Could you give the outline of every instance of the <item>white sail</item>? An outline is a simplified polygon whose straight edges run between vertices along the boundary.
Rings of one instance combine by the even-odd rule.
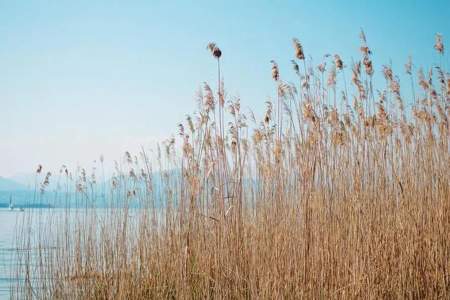
[[[12,196],[10,196],[9,210],[14,210],[14,205],[12,201]]]

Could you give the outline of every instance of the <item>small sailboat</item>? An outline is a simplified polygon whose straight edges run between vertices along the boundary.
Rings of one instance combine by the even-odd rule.
[[[11,211],[15,209],[15,207],[12,201],[12,196],[10,196],[9,206],[9,210]]]

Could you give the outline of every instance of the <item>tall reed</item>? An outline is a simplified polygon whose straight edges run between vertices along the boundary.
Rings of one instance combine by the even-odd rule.
[[[450,169],[449,140],[450,76],[442,66],[434,66],[426,76],[410,62],[405,67],[411,82],[411,99],[404,100],[399,80],[390,66],[382,68],[386,86],[373,87],[374,67],[365,35],[361,33],[361,59],[346,66],[338,55],[328,57],[315,68],[306,58],[300,40],[294,39],[294,69],[300,81],[295,84],[282,81],[277,63],[273,62],[272,75],[276,83],[276,100],[266,103],[266,110],[261,120],[242,110],[240,99],[225,97],[220,76],[220,50],[214,43],[208,46],[218,63],[218,96],[206,82],[200,94],[198,111],[179,126],[179,136],[166,141],[158,148],[156,161],[152,161],[144,150],[135,158],[128,152],[110,181],[102,180],[111,187],[107,192],[108,209],[95,208],[100,196],[96,178],[81,170],[73,174],[64,169],[59,176],[75,191],[63,194],[85,204],[85,208],[65,208],[63,213],[50,213],[37,230],[30,221],[24,223],[17,242],[25,246],[37,245],[40,254],[33,258],[22,259],[17,271],[18,276],[26,279],[13,290],[16,298],[94,299],[229,298],[264,299],[297,298],[357,298],[368,299],[391,298],[450,298]],[[444,55],[443,38],[437,35],[435,47],[438,55]],[[351,86],[345,82],[344,68],[351,68]],[[303,61],[304,69],[299,68],[297,61]],[[28,219],[39,217],[30,213]]]

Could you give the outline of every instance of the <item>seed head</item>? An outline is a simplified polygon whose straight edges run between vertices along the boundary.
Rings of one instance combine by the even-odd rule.
[[[412,59],[410,55],[408,58],[407,64],[406,62],[405,67],[405,71],[408,75],[412,75]]]
[[[436,34],[435,41],[434,49],[435,48],[439,54],[443,55],[444,51],[444,49],[443,38],[441,34]]]
[[[392,81],[393,79],[393,72],[391,68],[392,67],[387,66],[383,66],[383,73],[386,80]]]
[[[373,70],[373,66],[372,62],[368,56],[365,56],[363,60],[364,68],[365,66],[365,71],[367,75],[372,76],[374,72]]]
[[[359,37],[360,37],[361,40],[365,45],[366,41],[366,37],[364,31],[361,29]]]
[[[297,74],[299,74],[299,67],[296,61],[295,60],[291,60],[292,65],[294,70],[296,73]]]
[[[343,62],[340,57],[340,56],[336,54],[334,57],[335,61],[336,68],[339,70],[342,70],[343,68]]]
[[[363,55],[370,55],[372,53],[370,49],[366,46],[362,46],[360,47],[360,51],[361,51]]]
[[[294,38],[293,41],[294,48],[295,50],[295,54],[296,58],[300,60],[304,60],[305,58],[302,46],[298,39],[296,38]]]
[[[318,69],[320,73],[324,73],[326,69],[326,64],[325,62],[320,64],[317,66],[317,70]]]
[[[221,57],[222,53],[220,49],[216,44],[211,42],[207,45],[207,49],[210,51],[214,58],[219,59]]]
[[[272,78],[276,81],[280,80],[279,79],[279,73],[278,64],[273,60],[269,61],[272,63]]]
[[[213,92],[209,85],[205,82],[204,85],[204,95],[203,104],[207,112],[214,110],[215,104],[214,95],[213,97]]]

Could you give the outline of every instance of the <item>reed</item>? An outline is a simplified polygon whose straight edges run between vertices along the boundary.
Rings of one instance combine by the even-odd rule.
[[[22,283],[14,289],[14,297],[45,299],[224,299],[337,298],[341,299],[420,298],[442,299],[450,297],[450,169],[449,140],[450,76],[442,66],[435,67],[426,75],[415,68],[411,60],[406,64],[406,73],[411,79],[411,99],[404,101],[399,81],[389,65],[383,68],[386,85],[373,88],[374,68],[365,35],[361,33],[361,59],[347,67],[339,55],[328,56],[315,68],[306,68],[310,64],[298,39],[294,39],[293,67],[300,80],[295,84],[282,81],[277,63],[272,63],[272,76],[276,83],[275,100],[266,104],[266,110],[260,122],[251,112],[243,112],[239,98],[226,99],[220,74],[220,58],[223,52],[214,44],[207,45],[218,65],[218,90],[217,95],[207,83],[200,93],[198,110],[179,125],[178,137],[167,140],[158,149],[154,162],[143,149],[136,158],[127,152],[111,181],[87,175],[85,170],[70,172],[65,169],[58,175],[66,190],[60,193],[59,199],[71,198],[85,208],[65,208],[63,214],[50,214],[34,229],[32,220],[41,217],[35,212],[27,213],[17,243],[29,247],[36,244],[39,254],[33,258],[21,255],[17,273]],[[443,37],[437,34],[435,47],[438,55],[444,55]],[[94,208],[102,196],[108,199],[109,208]],[[351,67],[351,84],[347,87],[344,71]],[[49,176],[44,176],[43,192],[48,184]],[[304,69],[300,69],[296,61],[303,61]],[[40,166],[38,178],[45,174]],[[343,97],[339,100],[338,91],[342,89]]]

